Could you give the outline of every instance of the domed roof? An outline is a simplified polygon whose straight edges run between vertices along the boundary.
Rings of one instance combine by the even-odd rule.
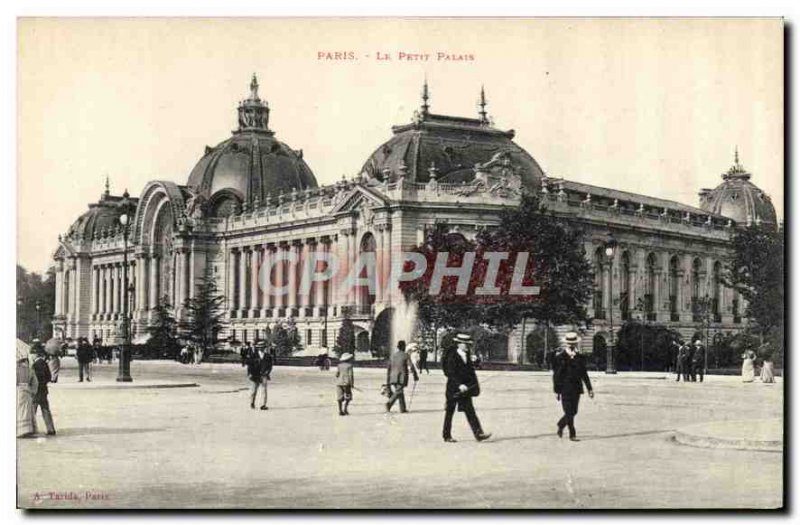
[[[700,206],[703,210],[725,216],[741,224],[747,224],[764,222],[773,224],[777,224],[776,213],[770,197],[762,190],[750,182],[751,174],[747,172],[739,162],[738,150],[735,155],[734,165],[722,176],[723,182],[714,189],[703,189],[700,193]]]
[[[469,182],[475,178],[477,165],[486,165],[501,157],[520,178],[524,187],[537,189],[544,174],[541,168],[533,157],[512,141],[515,134],[513,130],[503,131],[493,127],[485,111],[486,99],[482,88],[480,103],[481,110],[477,119],[433,114],[429,112],[427,82],[423,88],[423,103],[419,111],[415,112],[413,123],[392,127],[394,136],[375,150],[362,167],[361,173],[378,179],[402,174],[406,181],[425,183],[430,179],[431,168],[435,168],[438,182],[452,183]]]
[[[125,209],[123,202],[127,195],[119,196],[111,196],[106,182],[106,190],[98,203],[89,204],[89,210],[83,213],[67,230],[66,237],[71,239],[82,240],[90,240],[101,235],[114,233],[121,228],[119,218]],[[128,212],[132,214],[136,207],[137,199],[128,198]]]
[[[269,106],[258,97],[258,83],[254,74],[252,81],[250,97],[239,104],[238,111],[239,128],[230,137],[213,148],[207,146],[205,154],[191,171],[187,185],[209,199],[224,189],[249,203],[255,200],[263,200],[269,193],[273,196],[291,191],[317,187],[317,182],[311,170],[303,159],[302,150],[296,151],[276,139],[273,132],[268,128]]]

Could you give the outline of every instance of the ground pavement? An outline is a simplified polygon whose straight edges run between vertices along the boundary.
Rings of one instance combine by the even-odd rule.
[[[494,434],[489,442],[474,442],[462,413],[454,414],[454,436],[459,443],[445,444],[441,438],[444,378],[439,369],[421,377],[408,414],[385,414],[379,391],[386,372],[376,369],[354,369],[358,388],[348,417],[338,416],[334,396],[334,369],[324,372],[313,368],[275,367],[269,389],[269,411],[250,410],[245,372],[238,364],[183,365],[171,362],[133,362],[134,384],[153,388],[113,388],[117,365],[95,365],[95,382],[78,384],[74,360],[68,358],[50,397],[58,435],[51,438],[18,439],[18,506],[25,508],[311,508],[656,508],[743,507],[774,508],[782,505],[782,452],[723,447],[705,448],[700,441],[691,446],[675,441],[676,432],[707,422],[722,428],[781,428],[783,385],[743,384],[735,377],[707,377],[706,383],[678,383],[664,374],[592,374],[596,398],[582,397],[577,422],[580,443],[555,437],[555,423],[561,414],[548,373],[479,371],[482,393],[475,404],[484,428]]]

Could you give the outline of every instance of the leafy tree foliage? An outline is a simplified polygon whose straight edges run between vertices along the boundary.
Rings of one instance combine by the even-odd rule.
[[[458,234],[448,233],[446,225],[438,225],[427,233],[425,241],[413,250],[423,255],[427,262],[426,273],[417,280],[400,282],[400,288],[406,298],[418,304],[420,321],[434,331],[438,328],[465,328],[479,323],[503,333],[520,323],[524,317],[552,324],[583,324],[588,320],[585,306],[592,291],[592,271],[582,246],[582,233],[573,223],[549,213],[534,195],[524,195],[519,206],[502,210],[498,227],[481,231],[474,242]],[[460,266],[474,252],[474,263],[466,293],[457,293],[457,277],[445,277],[439,293],[431,293],[432,278],[436,259],[447,252],[447,266]],[[520,284],[539,287],[538,295],[523,295],[511,293],[517,258],[525,253],[530,254]],[[499,262],[495,282],[487,282],[491,262],[484,256],[489,253],[509,253],[508,259]],[[500,292],[492,295],[476,293],[477,288],[493,286]],[[404,270],[414,270],[414,262],[406,261]]]
[[[177,322],[174,316],[173,309],[169,302],[168,297],[165,295],[162,300],[153,310],[153,323],[146,329],[151,338],[147,341],[146,350],[149,357],[160,357],[175,358],[179,350],[179,345],[176,338],[177,326]]]
[[[224,295],[220,294],[214,277],[208,271],[200,278],[195,295],[184,303],[187,310],[186,320],[181,323],[182,335],[203,349],[203,355],[207,357],[214,349],[217,338],[217,334],[222,326],[223,313]]]
[[[340,356],[344,353],[355,353],[355,328],[352,321],[348,316],[343,321],[335,342],[333,351],[336,356]]]
[[[17,337],[28,342],[37,337],[44,341],[50,338],[52,334],[51,320],[54,312],[55,298],[55,277],[51,271],[45,276],[25,270],[22,266],[16,265],[17,306],[16,317]],[[38,313],[36,307],[37,303],[39,307]]]
[[[299,332],[293,318],[289,317],[276,325],[271,335],[272,339],[272,343],[275,349],[276,355],[281,356],[289,356],[302,349]]]
[[[617,333],[615,345],[616,349],[615,362],[618,370],[641,370],[643,363],[644,370],[661,371],[667,371],[674,367],[674,362],[677,355],[677,347],[672,343],[677,342],[681,339],[680,333],[661,324],[649,324],[638,321],[626,321]]]
[[[726,265],[725,280],[727,285],[737,290],[748,303],[745,313],[755,324],[755,329],[761,338],[771,346],[774,352],[782,354],[784,346],[784,303],[784,242],[785,232],[782,225],[776,229],[774,225],[762,223],[736,229],[732,239],[734,250]]]

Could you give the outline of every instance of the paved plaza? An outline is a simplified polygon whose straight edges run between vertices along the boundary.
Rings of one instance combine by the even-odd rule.
[[[549,373],[479,371],[482,393],[475,403],[484,428],[494,435],[488,442],[475,443],[462,413],[454,415],[454,436],[459,443],[445,444],[441,438],[444,378],[438,368],[420,379],[408,414],[385,414],[379,392],[385,370],[355,368],[357,391],[348,417],[339,417],[334,399],[334,372],[312,368],[276,367],[269,387],[269,411],[250,410],[244,369],[237,364],[192,366],[169,362],[133,362],[134,384],[116,388],[116,365],[95,365],[95,382],[78,384],[75,360],[67,358],[58,384],[52,385],[50,398],[58,436],[18,440],[18,506],[25,508],[479,508],[773,508],[782,506],[782,455],[780,451],[783,385],[742,384],[738,377],[707,377],[706,383],[677,383],[667,374],[592,374],[596,398],[583,397],[576,421],[580,443],[556,437],[554,424],[561,415]],[[735,446],[739,437],[767,443],[763,450]],[[715,443],[700,434],[729,431],[732,438]],[[680,432],[696,438],[685,444],[675,439]]]

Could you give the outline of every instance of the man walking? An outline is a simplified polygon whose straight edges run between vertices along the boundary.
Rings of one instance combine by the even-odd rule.
[[[703,382],[704,376],[705,350],[698,338],[694,343],[694,352],[692,356],[693,382],[699,377],[699,382]]]
[[[425,370],[427,374],[431,374],[428,368],[428,351],[425,346],[421,346],[419,351],[420,361],[420,371]]]
[[[452,437],[452,418],[457,407],[466,417],[474,436],[477,441],[483,441],[491,437],[491,433],[484,433],[474,408],[472,398],[480,395],[480,387],[473,364],[470,348],[472,344],[472,338],[466,334],[457,334],[453,341],[457,346],[444,354],[442,364],[443,372],[447,378],[445,412],[442,435],[445,442],[450,443],[457,442]]]
[[[571,441],[578,441],[574,424],[574,419],[578,411],[580,396],[584,393],[583,384],[585,383],[590,398],[594,397],[592,386],[585,365],[583,357],[577,350],[580,339],[576,332],[568,332],[565,337],[564,341],[566,345],[565,351],[557,358],[553,374],[554,388],[557,399],[561,402],[564,414],[557,424],[557,434],[560,439],[563,435],[563,430],[566,425],[569,429],[569,436]]]
[[[38,383],[38,387],[33,397],[33,408],[34,430],[35,433],[35,419],[38,408],[41,407],[43,417],[47,430],[47,435],[55,435],[56,433],[52,416],[49,405],[47,384],[51,381],[51,375],[48,365],[45,360],[45,352],[43,346],[39,345],[35,348],[35,360],[32,367]]]
[[[267,403],[268,394],[267,389],[268,383],[273,366],[272,356],[266,350],[266,345],[259,345],[258,351],[252,354],[248,362],[247,369],[248,376],[251,382],[251,386],[250,405],[251,409],[255,409],[255,402],[259,388],[263,389],[261,410],[268,410]]]
[[[401,414],[407,412],[404,393],[404,388],[408,386],[409,367],[416,383],[419,379],[416,369],[411,365],[409,355],[405,353],[406,343],[402,339],[397,345],[397,351],[390,358],[387,369],[387,379],[386,383],[391,389],[392,394],[385,406],[387,412],[391,411],[393,404],[398,400]]]
[[[78,347],[76,352],[76,356],[79,367],[79,382],[83,382],[85,377],[87,382],[91,382],[91,364],[93,357],[93,351],[86,338],[80,338],[78,342]]]

